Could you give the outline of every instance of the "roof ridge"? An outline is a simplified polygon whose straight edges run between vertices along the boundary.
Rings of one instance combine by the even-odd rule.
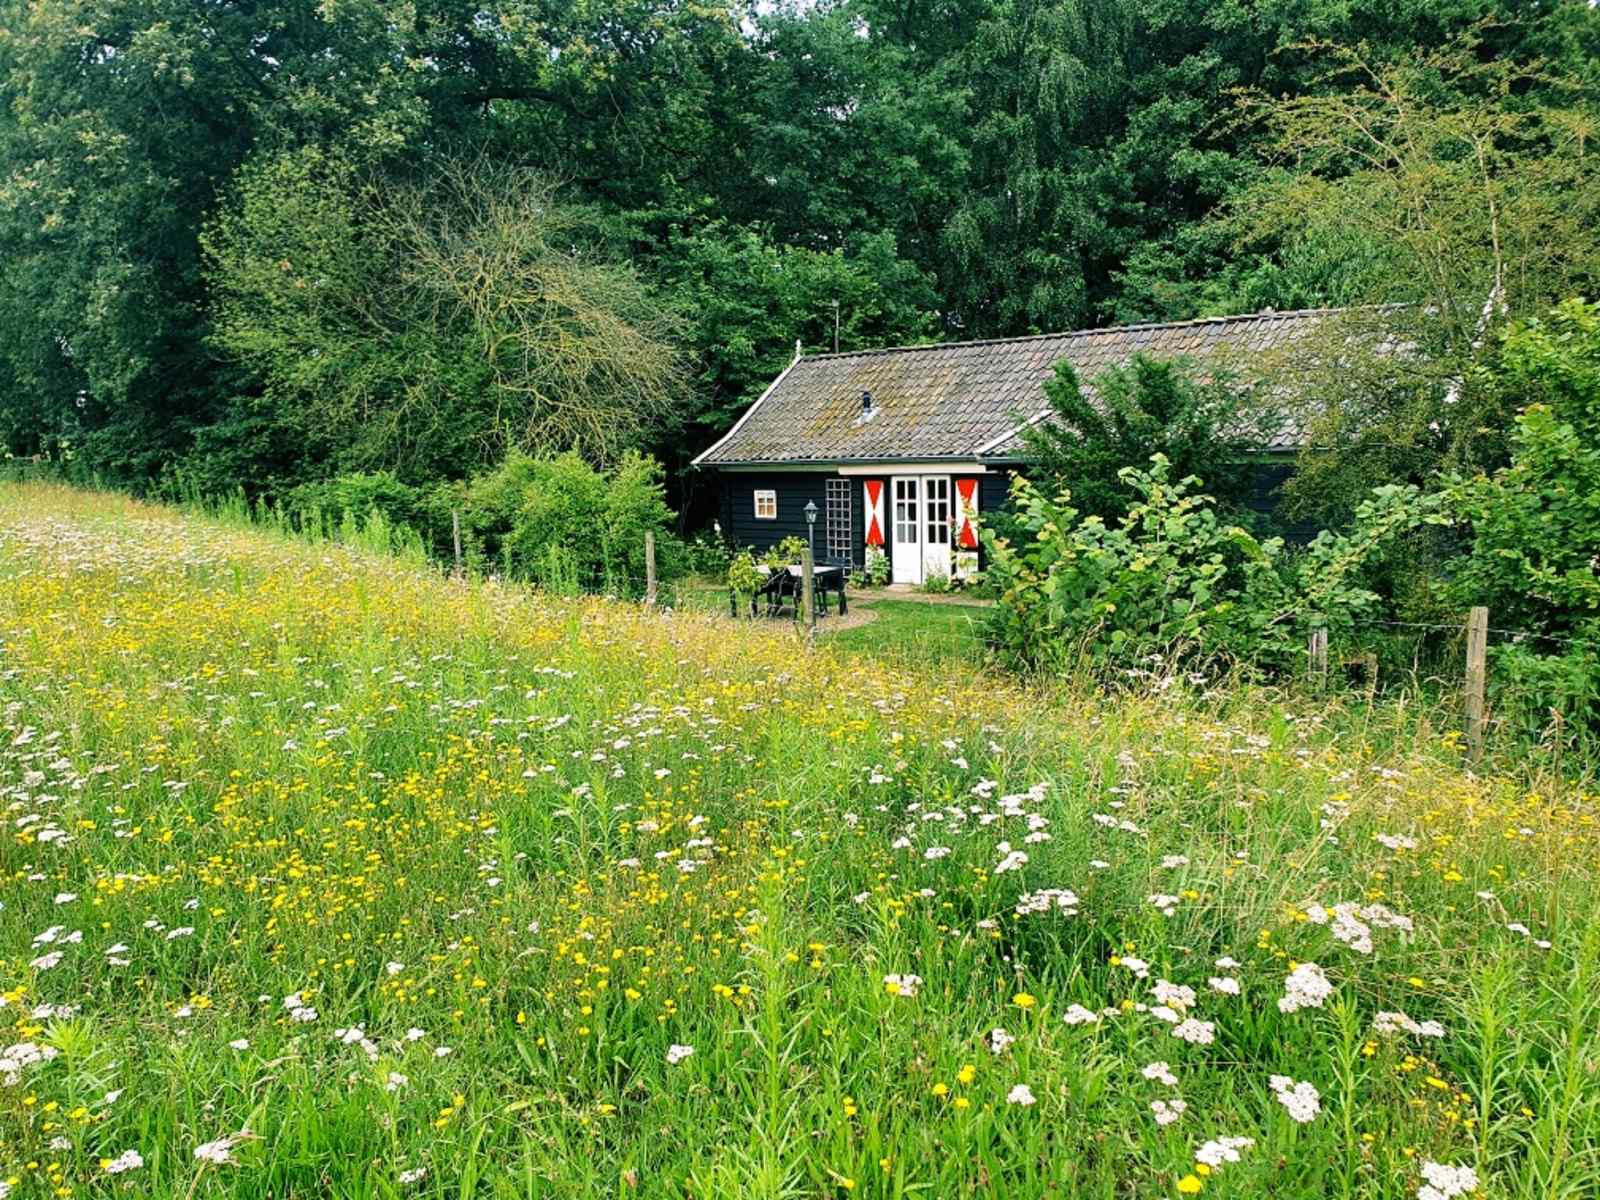
[[[1200,325],[1250,321],[1272,318],[1300,318],[1355,311],[1364,308],[1384,308],[1392,305],[1356,305],[1284,310],[1272,310],[1171,321],[1115,325],[1049,333],[945,342],[935,342],[803,355],[801,361],[832,359],[1039,341],[1158,329],[1174,329]]]

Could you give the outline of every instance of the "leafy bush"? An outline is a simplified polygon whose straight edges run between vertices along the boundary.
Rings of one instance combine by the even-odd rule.
[[[714,522],[710,528],[703,529],[683,544],[684,565],[687,571],[698,574],[714,575],[728,568],[734,556],[734,547],[723,532],[719,522]]]
[[[1065,491],[1052,500],[1024,478],[1013,480],[1012,501],[1025,535],[1018,545],[985,531],[992,579],[1001,594],[991,620],[991,637],[1002,655],[1021,667],[1059,669],[1081,656],[1101,667],[1128,667],[1155,656],[1196,667],[1238,661],[1281,672],[1302,663],[1306,634],[1316,627],[1345,632],[1378,598],[1361,581],[1361,571],[1395,535],[1424,523],[1441,523],[1442,501],[1410,487],[1381,488],[1360,508],[1355,528],[1340,537],[1325,532],[1302,551],[1287,551],[1281,538],[1259,540],[1243,528],[1221,521],[1214,498],[1196,492],[1196,478],[1170,482],[1171,466],[1157,454],[1149,471],[1125,467],[1121,477],[1137,501],[1112,525],[1097,516],[1081,517]]]
[[[661,466],[651,458],[629,451],[612,471],[601,473],[573,452],[542,460],[512,453],[498,469],[474,480],[461,490],[462,523],[473,560],[498,567],[511,577],[536,580],[558,591],[586,590],[641,591],[645,577],[644,546],[646,531],[656,535],[658,577],[664,580],[682,572],[683,557],[679,543],[669,534],[674,515],[665,502]]]
[[[863,586],[880,587],[890,582],[891,570],[888,555],[879,547],[868,547],[865,554],[864,565],[859,577]]]
[[[419,515],[419,492],[390,472],[345,474],[328,480],[303,484],[291,490],[285,498],[284,506],[302,521],[335,526],[352,516],[365,520],[374,512],[381,513],[387,522],[398,525],[417,525]]]
[[[1547,319],[1522,322],[1504,333],[1496,358],[1483,369],[1493,389],[1519,397],[1523,404],[1511,433],[1512,461],[1505,469],[1455,483],[1455,505],[1460,518],[1470,529],[1470,555],[1458,566],[1452,591],[1460,605],[1488,605],[1495,624],[1547,634],[1567,634],[1600,616],[1600,305],[1574,300],[1557,307]]]
[[[764,581],[766,577],[758,567],[749,550],[740,552],[732,557],[727,567],[726,578],[729,588],[737,595],[746,599],[752,596]]]
[[[761,562],[770,567],[784,566],[800,562],[807,548],[807,540],[796,535],[789,535],[770,547],[761,557]]]
[[[930,574],[924,581],[920,588],[922,592],[933,595],[948,594],[953,588],[951,576],[944,574]]]

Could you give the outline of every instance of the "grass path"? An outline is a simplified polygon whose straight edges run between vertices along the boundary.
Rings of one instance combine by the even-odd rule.
[[[0,1190],[13,1196],[506,1197],[1407,1196],[1467,1187],[1485,1196],[1589,1197],[1600,1187],[1600,953],[1594,796],[1460,768],[1456,736],[1414,711],[1292,707],[1269,693],[1044,696],[951,661],[918,669],[699,615],[451,581],[413,565],[59,488],[0,489],[0,778],[8,822],[0,857]]]

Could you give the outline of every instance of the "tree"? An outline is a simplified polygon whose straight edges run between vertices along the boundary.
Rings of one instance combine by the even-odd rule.
[[[1035,460],[1032,474],[1046,494],[1068,489],[1079,514],[1110,521],[1124,514],[1139,495],[1125,469],[1160,453],[1178,478],[1195,478],[1224,510],[1237,510],[1250,485],[1250,467],[1240,456],[1240,415],[1248,410],[1255,426],[1271,425],[1269,412],[1242,399],[1240,382],[1223,369],[1201,378],[1186,360],[1159,360],[1140,354],[1124,366],[1110,368],[1095,379],[1091,388],[1083,385],[1070,362],[1057,363],[1054,377],[1044,385],[1052,416],[1027,428],[1023,436]]]
[[[1597,124],[1585,82],[1535,66],[1479,56],[1480,34],[1392,63],[1375,62],[1355,49],[1313,47],[1331,61],[1321,91],[1283,99],[1251,94],[1244,103],[1271,133],[1275,169],[1230,201],[1222,222],[1234,228],[1242,247],[1273,245],[1279,265],[1256,267],[1257,274],[1284,279],[1341,246],[1355,249],[1343,260],[1340,302],[1390,305],[1327,323],[1322,345],[1299,347],[1286,368],[1306,406],[1312,442],[1289,493],[1302,512],[1334,521],[1374,485],[1404,479],[1421,483],[1433,470],[1492,467],[1505,460],[1508,413],[1496,393],[1474,388],[1471,366],[1494,325],[1600,286],[1600,160],[1588,146]]]
[[[1571,299],[1541,317],[1519,321],[1503,331],[1481,371],[1481,387],[1504,394],[1507,403],[1520,406],[1510,438],[1510,462],[1499,470],[1457,481],[1454,489],[1459,513],[1467,525],[1470,553],[1458,566],[1450,589],[1461,605],[1491,605],[1497,622],[1543,634],[1564,635],[1585,627],[1600,632],[1600,402],[1600,304]]]
[[[344,470],[394,469],[411,478],[449,477],[500,459],[510,448],[542,453],[576,449],[601,462],[614,458],[672,416],[681,395],[681,369],[671,340],[677,326],[629,267],[606,256],[591,213],[565,202],[546,176],[482,159],[435,163],[426,180],[410,181],[360,175],[348,164],[313,150],[254,163],[243,171],[234,199],[213,222],[204,241],[217,302],[215,343],[261,379],[275,418]]]

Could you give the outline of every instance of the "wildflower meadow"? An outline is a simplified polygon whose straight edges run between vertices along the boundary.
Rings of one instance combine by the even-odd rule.
[[[1468,769],[1450,715],[1396,702],[1355,710],[1257,688],[1210,691],[1183,678],[1129,697],[1036,688],[972,666],[895,666],[719,617],[450,578],[417,562],[64,488],[33,484],[0,490],[0,1025],[0,1196],[314,1197],[1591,1197],[1600,1193],[1600,834],[1593,792],[1503,763]]]

